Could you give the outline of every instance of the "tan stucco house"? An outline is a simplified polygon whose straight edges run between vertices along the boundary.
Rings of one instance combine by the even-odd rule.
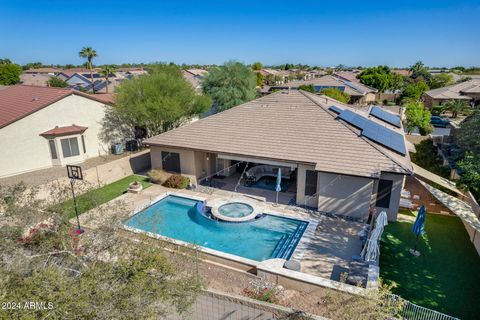
[[[296,89],[300,86],[305,85],[312,85],[317,92],[319,92],[323,89],[330,88],[335,88],[351,96],[350,104],[366,104],[374,102],[376,100],[377,90],[358,82],[350,81],[342,77],[334,75],[326,75],[324,76],[304,81],[292,81],[282,85],[276,86],[272,86],[272,88],[277,88],[286,89],[284,88]]]
[[[0,178],[55,166],[63,166],[67,164],[80,163],[87,159],[108,153],[108,147],[99,140],[98,136],[101,129],[101,123],[109,103],[99,97],[69,89],[20,85],[16,85],[0,90],[0,147],[3,151],[0,160]]]
[[[446,102],[452,100],[462,100],[468,103],[478,104],[480,100],[480,79],[473,79],[471,80],[452,85],[440,88],[427,91],[424,93],[423,98],[426,107],[430,108],[437,105],[441,105]]]
[[[290,177],[294,184],[296,204],[316,208],[321,211],[361,219],[367,218],[370,211],[376,208],[387,211],[390,220],[396,220],[405,175],[413,174],[407,144],[399,117],[397,127],[370,114],[371,110],[359,111],[330,98],[304,92],[299,89],[274,93],[151,138],[145,141],[151,148],[152,167],[180,173],[190,178],[193,184],[201,184],[204,179],[214,174],[227,176],[240,173],[233,170],[221,171],[237,163],[246,163],[248,167],[261,165],[275,172],[276,168],[283,168],[283,172],[292,172]],[[392,137],[392,145],[386,140],[371,134],[372,128]],[[398,116],[385,111],[388,117],[397,120]],[[358,123],[346,116],[358,116]],[[397,140],[394,146],[394,136]]]

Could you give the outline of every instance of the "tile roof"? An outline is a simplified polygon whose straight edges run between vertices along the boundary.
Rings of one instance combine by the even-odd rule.
[[[480,78],[471,80],[452,85],[436,89],[430,90],[425,92],[425,95],[435,99],[460,99],[469,100],[472,98],[468,96],[469,93],[473,93],[480,92]]]
[[[18,120],[43,108],[68,96],[74,94],[100,102],[109,104],[101,98],[97,98],[96,95],[91,95],[71,89],[65,88],[42,87],[38,86],[15,85],[0,91],[0,128],[4,127]]]
[[[345,87],[344,92],[352,96],[362,96],[368,93],[375,93],[377,90],[360,83],[348,81],[344,79],[334,76],[330,75],[326,75],[321,77],[307,80],[305,81],[291,81],[278,87],[287,87],[295,88],[301,85],[327,86],[336,87]]]
[[[339,102],[324,96],[320,96],[295,90],[288,93],[280,91],[249,102],[148,139],[144,143],[151,145],[175,147],[259,158],[313,164],[317,170],[366,177],[378,177],[381,171],[408,174],[412,172],[409,157],[396,154],[360,136],[356,130],[342,121],[336,120],[336,115],[327,108],[333,104],[345,106]]]
[[[60,68],[48,67],[45,67],[41,68],[31,68],[27,70],[24,71],[24,73],[55,73],[63,71],[64,70]]]
[[[58,136],[72,134],[79,133],[83,133],[88,127],[79,126],[74,124],[70,125],[72,126],[66,126],[60,127],[56,126],[55,128],[51,129],[40,134],[42,136]]]

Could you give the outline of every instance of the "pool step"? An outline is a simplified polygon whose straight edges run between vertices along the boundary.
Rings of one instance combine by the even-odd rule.
[[[288,259],[293,252],[295,247],[298,243],[305,230],[307,225],[302,225],[297,228],[293,234],[287,234],[282,237],[272,253],[272,257],[277,258]]]

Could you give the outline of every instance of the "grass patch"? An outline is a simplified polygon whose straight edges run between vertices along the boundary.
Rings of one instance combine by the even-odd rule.
[[[480,313],[480,305],[478,301],[480,294],[480,273],[478,269],[480,265],[480,258],[469,238],[461,220],[456,217],[431,214],[427,214],[426,219],[424,238],[419,239],[418,249],[422,255],[418,257],[411,256],[408,251],[415,243],[415,237],[411,230],[412,222],[394,222],[388,224],[382,237],[381,248],[380,266],[381,276],[387,284],[394,282],[398,285],[392,291],[416,304],[464,319],[475,319]]]
[[[79,214],[81,214],[113,199],[127,192],[129,184],[135,181],[139,181],[145,189],[152,186],[147,177],[135,175],[131,175],[120,180],[91,191],[85,193],[77,197],[77,203]],[[75,212],[72,199],[71,199],[61,204],[69,213],[69,217],[71,218],[75,217]]]
[[[417,217],[416,216],[411,210],[403,208],[400,208],[398,212],[400,214],[413,217]]]

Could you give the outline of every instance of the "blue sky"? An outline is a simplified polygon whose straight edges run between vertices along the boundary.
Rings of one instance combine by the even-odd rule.
[[[18,63],[38,61],[48,64],[83,63],[77,52],[84,46],[93,46],[99,55],[96,63],[149,62],[156,61],[199,64],[220,63],[232,59],[248,63],[261,60],[264,64],[299,63],[326,66],[344,64],[349,66],[386,64],[392,66],[408,66],[419,60],[430,66],[480,65],[480,1],[389,1],[301,1],[188,1],[112,1],[108,0],[94,1],[8,1],[0,0],[0,57],[7,57]]]

